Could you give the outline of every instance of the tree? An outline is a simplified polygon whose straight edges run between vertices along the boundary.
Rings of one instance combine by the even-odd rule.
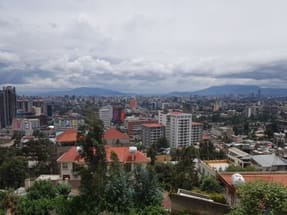
[[[216,151],[215,147],[214,146],[210,141],[206,141],[206,142],[200,144],[199,153],[200,159],[205,160],[222,159],[226,156],[225,155],[223,151]]]
[[[260,215],[264,213],[269,214],[285,214],[287,211],[287,188],[280,184],[276,183],[272,183],[261,181],[254,182],[248,183],[238,189],[238,193],[240,198],[240,205],[228,214],[233,215],[240,215],[249,214]]]
[[[211,193],[216,192],[214,193],[219,193],[223,191],[223,188],[222,187],[216,178],[214,177],[208,176],[210,177],[205,177],[201,180],[200,187],[201,190],[204,191]]]
[[[255,167],[250,165],[250,166],[243,167],[239,166],[236,166],[232,164],[233,165],[228,166],[225,171],[228,172],[238,172],[251,171],[255,171],[256,169]]]
[[[33,187],[32,185],[28,190],[28,192],[27,196],[30,200],[34,200],[43,198],[50,199],[54,198],[57,194],[57,190],[55,186],[53,185],[51,181],[45,180],[34,181]]]
[[[164,136],[160,138],[159,138],[156,145],[157,145],[157,149],[164,148],[168,148],[169,147],[169,143],[166,137]]]
[[[0,186],[3,188],[18,188],[24,184],[24,181],[27,175],[27,161],[22,157],[12,157],[9,159],[5,160],[2,164],[0,168]]]
[[[156,163],[154,166],[154,170],[157,176],[159,182],[161,186],[164,190],[170,191],[172,190],[172,186],[175,173],[175,169],[173,164],[169,163],[166,164],[162,163]]]
[[[162,197],[163,199],[160,189],[156,176],[152,170],[151,169],[147,169],[141,166],[138,166],[134,171],[134,201],[136,208],[144,208],[148,206],[154,206],[161,205]]]
[[[193,187],[198,185],[198,177],[197,172],[195,169],[194,163],[194,159],[198,157],[198,151],[192,146],[188,146],[190,147],[183,148],[180,152],[180,156],[178,157],[179,161],[175,164],[174,168],[173,185],[173,190],[175,190],[179,188],[191,190]]]
[[[69,208],[66,206],[70,206],[69,202],[71,201],[67,199],[68,194],[69,194],[71,189],[69,185],[65,184],[58,184],[55,186],[51,181],[45,180],[41,180],[39,181],[35,181],[33,185],[28,189],[26,196],[19,197],[17,204],[17,214],[25,215],[36,214],[42,214],[46,215],[50,214],[50,212],[54,210],[57,214],[62,215],[71,214],[73,213],[69,213]]]
[[[127,214],[130,209],[133,205],[133,190],[131,180],[128,175],[123,169],[123,168],[119,162],[118,158],[116,153],[112,152],[111,154],[111,158],[112,162],[108,172],[109,178],[108,176],[107,183],[105,189],[105,196],[104,200],[105,204],[105,208],[109,210],[108,211],[116,213],[123,213]]]
[[[84,140],[80,142],[82,149],[81,155],[84,157],[88,168],[83,169],[80,173],[81,177],[81,193],[89,195],[94,195],[98,199],[102,198],[102,193],[104,193],[106,182],[106,170],[107,172],[106,157],[104,143],[102,139],[103,133],[103,126],[101,121],[93,111],[87,109],[85,119],[87,123],[86,130],[87,131],[83,131],[82,135],[85,135]]]

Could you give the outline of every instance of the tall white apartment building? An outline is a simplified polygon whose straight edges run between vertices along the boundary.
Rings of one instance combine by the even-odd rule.
[[[192,144],[192,114],[177,112],[172,112],[167,114],[166,119],[166,136],[169,142],[171,148],[172,147],[181,147],[188,146]]]
[[[106,105],[108,106],[105,106],[99,109],[99,117],[102,121],[104,125],[105,130],[110,128],[111,126],[111,121],[113,117],[113,107],[110,105]]]
[[[163,125],[166,126],[167,118],[167,113],[162,112],[164,111],[159,110],[158,113],[158,123]]]

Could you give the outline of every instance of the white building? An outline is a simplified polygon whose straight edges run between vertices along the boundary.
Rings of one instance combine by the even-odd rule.
[[[109,129],[111,126],[111,122],[113,115],[113,107],[110,105],[102,107],[99,111],[99,117],[102,121],[104,125],[105,130],[106,129]]]
[[[177,112],[172,112],[168,114],[167,113],[166,130],[166,136],[169,142],[171,147],[181,147],[188,146],[192,144],[192,114]]]
[[[162,112],[164,111],[158,111],[158,123],[163,125],[166,126],[167,119],[167,115],[169,114]]]

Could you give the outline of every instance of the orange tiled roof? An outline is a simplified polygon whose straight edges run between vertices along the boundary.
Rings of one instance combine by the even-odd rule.
[[[111,128],[107,130],[104,134],[104,139],[129,139],[128,135],[125,134],[119,131],[115,128]]]
[[[273,173],[267,172],[242,172],[239,174],[241,174],[247,183],[259,180],[270,182],[274,182],[279,183],[285,186],[287,186],[287,172],[271,172]],[[232,180],[231,178],[234,173],[221,173],[220,176],[220,178],[224,180],[229,186],[232,186]]]
[[[132,161],[132,156],[129,152],[129,147],[117,147],[105,146],[106,156],[106,158],[107,162],[111,162],[111,153],[113,152],[117,154],[120,163],[127,163],[132,162]],[[74,146],[73,146],[65,153],[60,157],[56,160],[59,162],[84,162],[84,160],[79,154],[76,147]],[[138,163],[147,163],[151,161],[141,152],[139,151],[138,150],[134,156],[134,160],[133,162]]]
[[[196,126],[197,125],[203,125],[203,123],[197,122],[192,122],[192,125]]]
[[[152,128],[163,127],[163,125],[158,123],[146,123],[144,124],[143,125],[143,126]]]
[[[62,143],[65,142],[63,143],[70,142],[76,142],[77,140],[77,131],[74,129],[69,129],[65,131],[56,137],[56,142]]]

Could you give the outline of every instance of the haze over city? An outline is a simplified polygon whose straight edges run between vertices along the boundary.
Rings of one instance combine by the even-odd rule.
[[[265,87],[286,87],[287,31],[285,27],[287,1],[281,0],[275,1],[248,0],[234,1],[223,0],[215,1],[210,0],[194,1],[128,1],[58,0],[43,1],[33,0],[22,1],[12,0],[1,0],[0,5],[0,85],[15,85],[19,92],[56,90],[64,88],[84,87],[98,87],[129,92],[141,92],[145,93],[196,90],[216,85],[231,84],[242,84],[257,85]]]

